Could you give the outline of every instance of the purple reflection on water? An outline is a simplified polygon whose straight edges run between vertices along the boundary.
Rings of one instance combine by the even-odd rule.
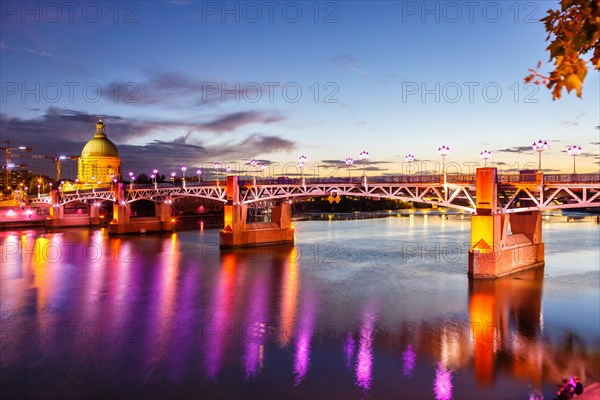
[[[375,325],[375,315],[370,312],[366,312],[363,321],[360,332],[359,344],[356,369],[356,384],[365,390],[369,390],[372,383],[372,349],[373,333]]]
[[[354,356],[355,346],[355,340],[352,333],[348,332],[346,340],[344,346],[344,351],[346,362],[346,366],[349,370],[352,366],[352,360]]]
[[[402,353],[403,365],[403,375],[408,378],[412,379],[414,374],[414,370],[416,365],[416,354],[413,349],[412,345],[408,344],[406,350]]]
[[[263,364],[264,356],[264,343],[268,334],[268,328],[266,322],[268,319],[268,295],[270,292],[270,283],[268,275],[263,271],[256,279],[253,285],[247,317],[247,321],[243,329],[245,345],[244,364],[245,378],[249,379],[258,375]]]
[[[221,268],[214,297],[209,308],[211,315],[210,322],[204,325],[203,333],[207,338],[205,351],[206,357],[205,362],[206,374],[208,378],[214,381],[217,377],[222,363],[223,354],[225,346],[224,333],[229,327],[229,322],[233,299],[235,292],[234,280],[236,272],[236,262],[234,254],[224,254]]]
[[[300,317],[295,346],[296,348],[294,362],[294,386],[298,386],[306,376],[310,365],[310,343],[313,335],[314,327],[314,321],[315,299],[312,290],[306,292]]]
[[[450,371],[445,368],[441,362],[438,362],[436,370],[436,375],[434,383],[434,392],[436,400],[452,400],[452,375]]]

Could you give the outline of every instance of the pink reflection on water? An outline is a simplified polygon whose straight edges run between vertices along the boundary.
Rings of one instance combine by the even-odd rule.
[[[366,312],[363,321],[360,331],[359,345],[357,358],[356,373],[356,385],[368,391],[371,387],[372,381],[372,351],[373,333],[376,319],[374,313]]]
[[[261,270],[252,287],[249,308],[247,312],[247,320],[243,328],[243,336],[245,343],[244,365],[245,377],[247,379],[257,376],[262,368],[264,357],[264,344],[268,335],[268,328],[267,324],[268,316],[268,296],[271,291],[269,277],[265,271]]]
[[[441,362],[438,362],[436,370],[436,376],[434,382],[434,392],[436,400],[452,400],[452,391],[453,387],[452,382],[452,376],[451,372],[445,368]]]
[[[212,314],[209,323],[205,324],[203,328],[203,336],[206,337],[206,346],[205,351],[206,357],[205,362],[206,374],[208,378],[214,381],[217,377],[221,366],[225,345],[223,331],[228,327],[235,291],[236,260],[234,254],[223,254],[221,271],[219,275],[214,297],[209,308]]]
[[[314,318],[315,302],[314,293],[310,290],[306,292],[300,317],[295,346],[296,348],[294,362],[294,386],[298,386],[306,376],[310,366],[310,346],[314,330]]]
[[[344,346],[344,351],[346,363],[346,366],[349,370],[352,366],[352,360],[354,356],[355,346],[356,345],[355,340],[352,333],[348,332]]]
[[[412,379],[414,374],[414,370],[416,365],[416,354],[413,349],[412,345],[408,344],[406,350],[402,353],[403,365],[403,375],[408,378]]]

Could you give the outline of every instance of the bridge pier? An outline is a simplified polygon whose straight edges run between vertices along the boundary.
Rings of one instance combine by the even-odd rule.
[[[123,183],[118,183],[115,188],[115,202],[113,206],[113,219],[108,227],[108,235],[115,235],[157,232],[172,231],[174,228],[174,222],[171,215],[171,206],[165,202],[161,203],[155,202],[155,217],[131,217],[131,205],[126,200]]]
[[[284,202],[271,209],[271,222],[257,223],[247,223],[247,205],[240,203],[239,198],[238,176],[229,176],[227,179],[227,203],[224,207],[224,228],[220,233],[220,248],[227,248],[280,243],[292,243],[294,240],[294,229],[291,223],[291,204]]]
[[[98,226],[100,225],[99,208],[93,205],[90,206],[90,210],[88,215],[65,215],[64,210],[64,206],[60,202],[58,190],[53,190],[50,192],[52,204],[51,204],[49,216],[46,220],[45,224],[47,229],[52,229],[56,228],[69,227]]]
[[[533,268],[544,267],[544,245],[542,241],[542,220],[541,211],[532,211],[508,214],[504,213],[497,213],[497,168],[478,168],[476,179],[476,214],[471,217],[471,248],[469,252],[468,276],[472,278],[495,278]]]

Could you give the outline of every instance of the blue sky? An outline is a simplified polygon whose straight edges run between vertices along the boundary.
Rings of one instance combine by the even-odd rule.
[[[452,151],[445,161],[465,170],[485,148],[494,152],[492,159],[504,171],[534,166],[538,158],[527,146],[537,139],[548,139],[551,148],[543,154],[543,166],[550,171],[572,171],[572,159],[564,152],[569,145],[581,145],[585,153],[577,159],[578,172],[597,172],[599,168],[600,83],[597,71],[588,72],[582,100],[571,94],[555,102],[546,88],[522,83],[529,67],[548,60],[546,34],[539,19],[558,2],[358,2],[230,2],[157,1],[112,3],[78,2],[72,9],[62,2],[2,2],[0,51],[2,91],[1,137],[14,145],[33,146],[34,153],[77,154],[93,133],[98,114],[104,116],[107,134],[119,147],[126,168],[141,173],[156,167],[166,172],[182,166],[207,168],[216,160],[240,170],[252,157],[273,163],[272,174],[282,174],[285,163],[294,163],[300,154],[308,155],[308,163],[333,166],[350,156],[356,160],[361,150],[370,151],[370,174],[394,174],[402,171],[404,155],[414,153],[422,170],[439,168],[436,148],[445,143]]]

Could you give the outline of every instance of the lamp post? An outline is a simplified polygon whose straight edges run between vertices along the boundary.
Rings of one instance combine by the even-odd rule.
[[[574,145],[574,146],[569,147],[567,150],[568,154],[572,156],[573,158],[573,174],[576,174],[576,157],[580,155],[582,152],[582,148],[579,146]]]
[[[187,169],[184,165],[182,168],[181,166],[182,176],[182,186],[184,190],[186,188],[186,184],[185,173]]]
[[[219,185],[219,170],[221,167],[221,163],[219,162],[215,162],[214,165],[214,167],[216,171],[215,176],[216,174],[216,183],[218,187]]]
[[[133,174],[134,176],[133,172],[129,172],[129,174],[128,174],[130,178],[130,190],[133,190],[133,180],[134,182]]]
[[[414,163],[415,157],[413,154],[410,153],[405,156],[405,163],[406,161],[409,165],[409,169],[410,171],[410,166],[413,161]]]
[[[255,175],[257,171],[256,168],[257,164],[257,160],[256,159],[252,159],[250,162],[250,165],[254,167],[253,176],[253,186],[256,186],[256,177]]]
[[[197,169],[196,171],[197,181],[199,183],[201,179],[202,170],[201,169]]]
[[[345,164],[347,165],[348,171],[348,177],[350,181],[350,170],[354,162],[354,159],[350,157],[349,157],[345,159]]]
[[[303,155],[299,156],[297,164],[299,167],[301,171],[302,185],[305,186],[304,170],[304,166],[307,160],[307,156]]]
[[[170,175],[171,177],[171,183],[174,184],[175,180],[176,174],[173,170]]]
[[[532,145],[533,150],[538,152],[538,172],[541,172],[542,170],[541,156],[543,151],[545,151],[548,147],[549,146],[547,141],[542,141],[541,139],[536,142],[535,141]]]
[[[445,156],[450,153],[450,148],[444,145],[442,145],[442,146],[438,148],[438,153],[442,158],[442,166],[441,173],[444,174],[445,172]]]
[[[365,150],[363,150],[359,155],[361,159],[362,161],[363,159],[363,177],[364,183],[366,186],[367,181],[366,172],[366,161],[369,157],[369,152]]]
[[[259,163],[259,168],[261,172],[261,177],[264,177],[264,170],[266,169],[266,165],[262,163],[260,165]]]
[[[227,166],[226,169],[226,174],[227,174],[231,173],[232,169],[230,166]]]
[[[492,152],[488,150],[482,150],[484,151],[480,152],[480,156],[484,161],[484,167],[488,166],[487,165],[487,160],[492,156]]]
[[[153,178],[154,189],[157,190],[157,185],[158,169],[153,169],[152,180]]]

